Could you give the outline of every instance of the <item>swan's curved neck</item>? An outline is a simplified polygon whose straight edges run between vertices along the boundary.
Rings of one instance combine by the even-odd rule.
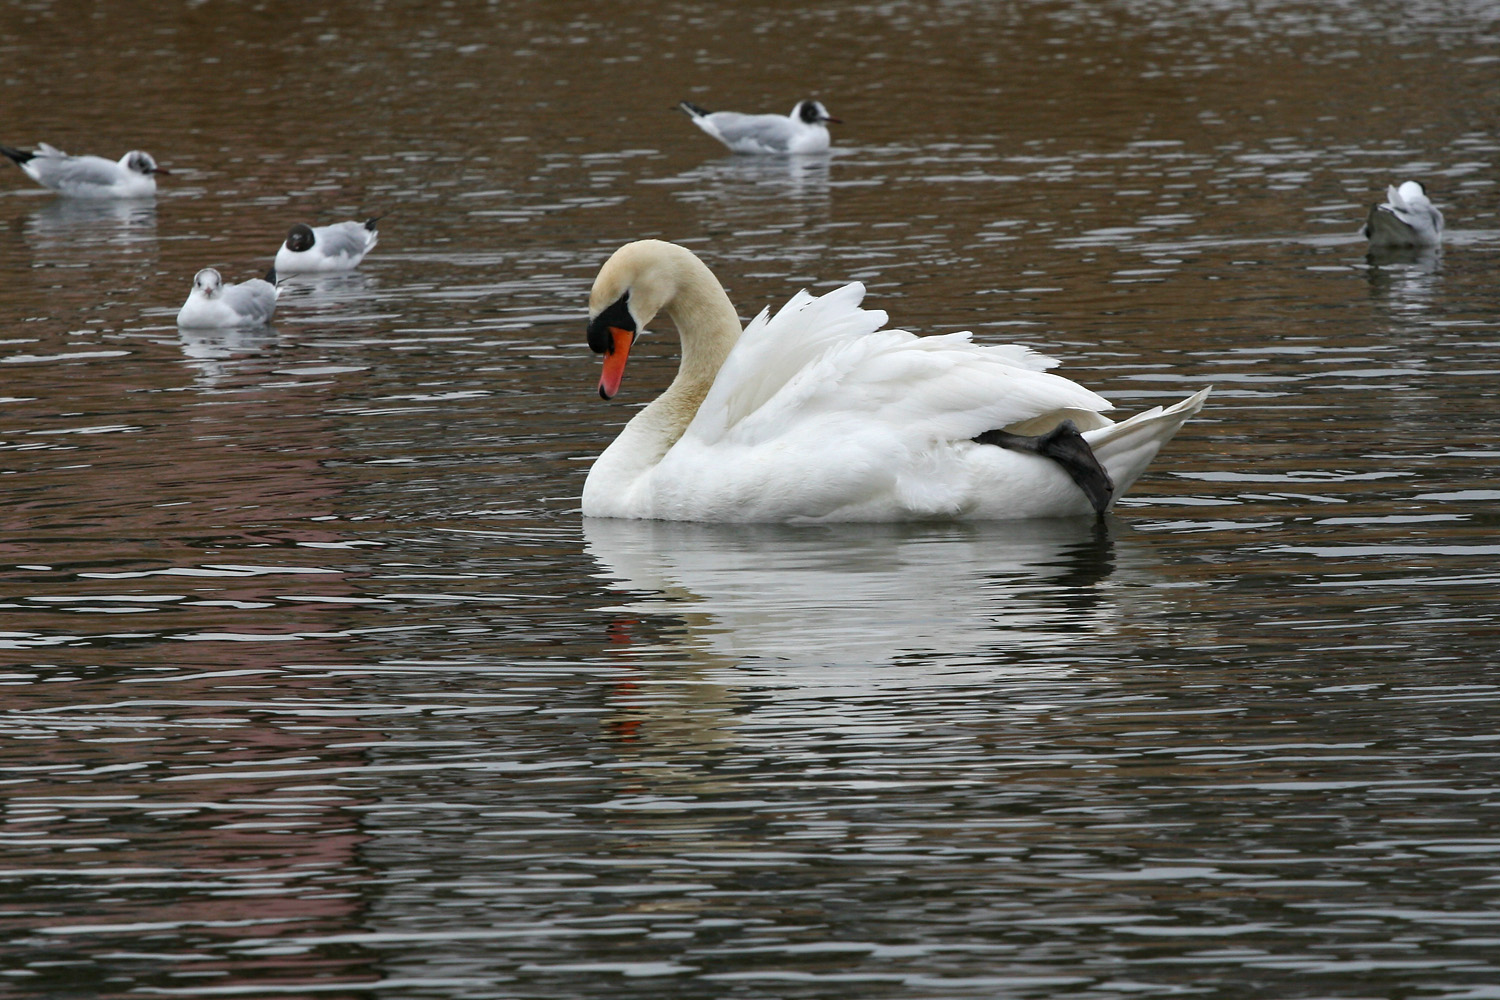
[[[640,416],[656,410],[653,416],[662,420],[662,429],[671,435],[665,446],[673,444],[693,418],[741,333],[738,316],[727,294],[709,269],[694,255],[684,251],[672,255],[675,291],[662,307],[677,328],[681,344],[681,357],[677,375],[669,386]]]

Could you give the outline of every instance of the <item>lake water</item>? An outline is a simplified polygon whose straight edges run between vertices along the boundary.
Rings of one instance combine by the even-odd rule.
[[[4,143],[116,155],[139,146],[171,170],[154,205],[67,204],[0,168],[0,684],[0,995],[48,997],[750,998],[1500,997],[1500,484],[1500,190],[1500,11],[1480,2],[748,3],[728,9],[564,2],[151,5],[36,1],[0,11]],[[743,315],[858,277],[897,326],[1036,346],[1129,412],[1215,385],[1215,394],[1105,522],[777,528],[582,521],[577,502],[588,464],[676,364],[672,336],[642,341],[619,399],[603,404],[582,328],[591,277],[616,245],[650,235],[688,243],[718,272]],[[357,273],[288,282],[273,330],[179,333],[173,320],[198,267],[260,275],[290,224],[382,214],[381,244]],[[842,118],[831,156],[792,161],[729,157],[672,106],[784,111],[808,95]],[[1419,176],[1450,220],[1441,255],[1371,262],[1356,230],[1387,184]]]

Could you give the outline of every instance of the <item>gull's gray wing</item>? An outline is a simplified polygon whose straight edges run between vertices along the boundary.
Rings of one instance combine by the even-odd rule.
[[[24,165],[33,169],[37,180],[46,186],[54,188],[92,185],[111,186],[120,180],[121,169],[116,162],[92,155],[72,156],[48,148]]]
[[[734,150],[744,152],[787,152],[794,135],[794,125],[788,117],[771,114],[750,115],[734,112],[716,112],[706,116],[705,120],[715,128],[722,140]]]
[[[277,298],[277,289],[269,282],[262,279],[253,279],[223,288],[222,301],[239,316],[241,325],[263,325],[269,322],[273,315]]]
[[[373,233],[365,224],[353,221],[348,221],[314,229],[315,245],[326,256],[344,256],[355,258],[365,253],[371,244],[369,238]]]

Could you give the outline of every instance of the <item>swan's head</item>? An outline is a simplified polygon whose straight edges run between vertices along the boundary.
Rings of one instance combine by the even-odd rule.
[[[628,244],[616,251],[600,270],[591,289],[587,338],[591,350],[605,357],[598,389],[601,398],[610,399],[618,392],[629,351],[636,338],[677,293],[678,255],[692,256],[688,251],[664,241],[646,240]]]
[[[195,292],[199,293],[205,298],[211,299],[218,295],[222,287],[222,281],[220,273],[214,268],[206,268],[199,271],[195,276],[193,283],[193,288]]]
[[[285,243],[288,250],[295,252],[303,252],[312,248],[315,241],[313,229],[305,224],[298,223],[291,228]]]
[[[168,170],[159,167],[149,153],[137,150],[132,150],[123,156],[120,162],[127,170],[147,176],[151,176],[155,174],[170,174]]]
[[[841,119],[831,116],[824,105],[815,100],[803,100],[793,109],[792,116],[809,125],[816,125],[829,122],[842,123]]]

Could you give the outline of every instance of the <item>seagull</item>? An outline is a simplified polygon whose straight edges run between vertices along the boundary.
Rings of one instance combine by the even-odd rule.
[[[1442,213],[1430,202],[1422,182],[1411,180],[1398,186],[1388,186],[1386,203],[1372,206],[1362,231],[1373,247],[1435,247],[1440,246],[1444,224]]]
[[[314,228],[302,223],[293,226],[275,258],[275,270],[285,273],[341,271],[354,269],[379,240],[376,228],[379,217],[373,217],[364,222],[347,221]]]
[[[46,143],[41,143],[36,150],[29,152],[0,145],[0,153],[12,160],[32,179],[64,196],[86,198],[142,198],[154,196],[156,189],[155,174],[170,174],[168,170],[158,166],[150,154],[136,149],[128,152],[116,162],[95,155],[72,156]]]
[[[678,105],[698,127],[736,153],[781,155],[825,152],[830,146],[830,137],[826,122],[842,123],[840,119],[829,115],[823,104],[815,100],[801,100],[786,117],[773,114],[752,115],[726,111],[712,112],[685,99]]]
[[[279,293],[275,268],[271,269],[263,279],[253,279],[236,284],[224,285],[220,274],[215,268],[204,268],[195,275],[192,291],[177,316],[178,326],[191,328],[260,326],[270,322]]]

